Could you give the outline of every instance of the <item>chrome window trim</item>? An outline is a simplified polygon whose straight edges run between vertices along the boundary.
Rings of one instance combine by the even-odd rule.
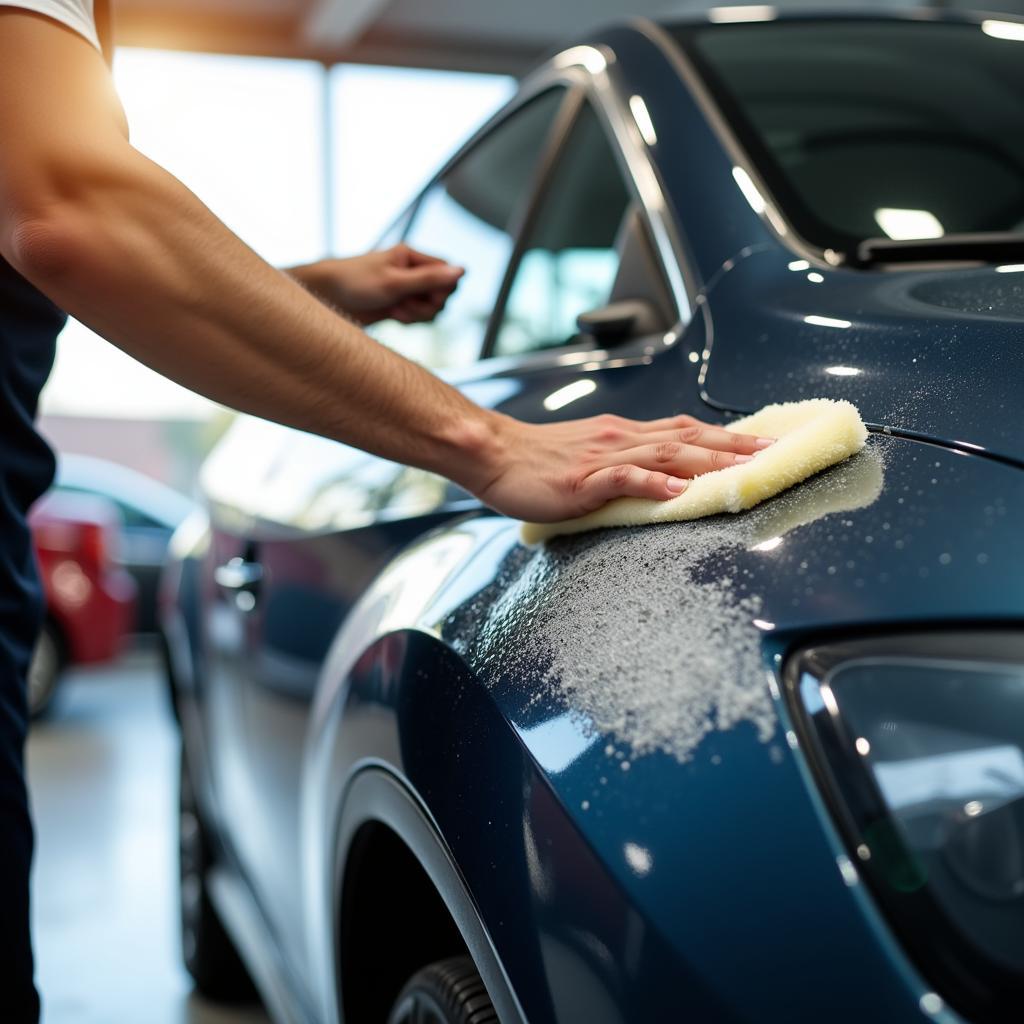
[[[843,255],[834,250],[815,246],[797,232],[781,211],[780,205],[714,99],[704,81],[685,52],[678,46],[663,27],[650,19],[640,17],[631,20],[630,25],[654,44],[678,73],[714,134],[734,166],[745,174],[764,202],[764,209],[756,213],[776,239],[796,255],[822,268],[833,268],[844,263]]]
[[[585,84],[586,94],[611,133],[620,165],[638,200],[675,302],[677,316],[672,331],[678,335],[693,317],[696,297],[699,292],[696,275],[685,254],[661,179],[639,127],[615,78],[615,56],[602,46],[597,52],[605,51],[606,65],[599,70],[589,68]]]

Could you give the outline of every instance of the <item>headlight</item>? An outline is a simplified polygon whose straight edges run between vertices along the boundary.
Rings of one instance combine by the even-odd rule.
[[[1020,1022],[1024,995],[1024,638],[1015,633],[887,637],[805,650],[788,663],[786,675],[787,700],[811,766],[855,862],[907,950],[934,987],[974,1020]]]

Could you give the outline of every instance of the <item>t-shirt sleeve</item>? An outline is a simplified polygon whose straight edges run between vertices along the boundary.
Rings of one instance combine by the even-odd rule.
[[[45,15],[77,32],[96,47],[100,49],[93,8],[93,0],[0,0],[0,7],[14,7]]]

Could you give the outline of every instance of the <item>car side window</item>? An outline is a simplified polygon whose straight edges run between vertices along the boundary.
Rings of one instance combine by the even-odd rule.
[[[73,493],[99,496],[115,507],[120,514],[122,526],[131,529],[141,528],[152,529],[167,529],[163,525],[138,508],[103,491],[67,484],[58,484],[51,489],[56,493]]]
[[[412,247],[466,268],[466,273],[443,310],[432,323],[406,326],[389,324],[374,332],[377,337],[416,361],[435,368],[469,365],[480,356],[483,340],[512,251],[520,212],[533,186],[537,165],[566,91],[559,87],[546,91],[520,108],[480,141],[422,196],[403,240]]]
[[[577,315],[605,305],[611,300],[620,265],[620,235],[631,209],[629,192],[606,133],[590,103],[584,104],[567,140],[549,184],[528,229],[494,341],[493,355],[518,355],[568,344],[578,336]]]

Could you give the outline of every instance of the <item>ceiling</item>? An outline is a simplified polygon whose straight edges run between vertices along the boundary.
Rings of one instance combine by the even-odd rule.
[[[598,24],[638,15],[697,14],[715,5],[704,0],[643,0],[634,6],[615,0],[517,0],[513,3],[481,0],[114,0],[117,40],[120,44],[286,56],[301,56],[328,62],[351,61],[514,73],[528,69],[541,55]],[[925,6],[964,9],[976,5],[967,0],[923,0],[915,5],[903,0],[860,0],[858,10]],[[785,9],[828,9],[836,5],[828,0],[782,0],[776,5]],[[1024,13],[1024,0],[982,0],[985,10]]]

